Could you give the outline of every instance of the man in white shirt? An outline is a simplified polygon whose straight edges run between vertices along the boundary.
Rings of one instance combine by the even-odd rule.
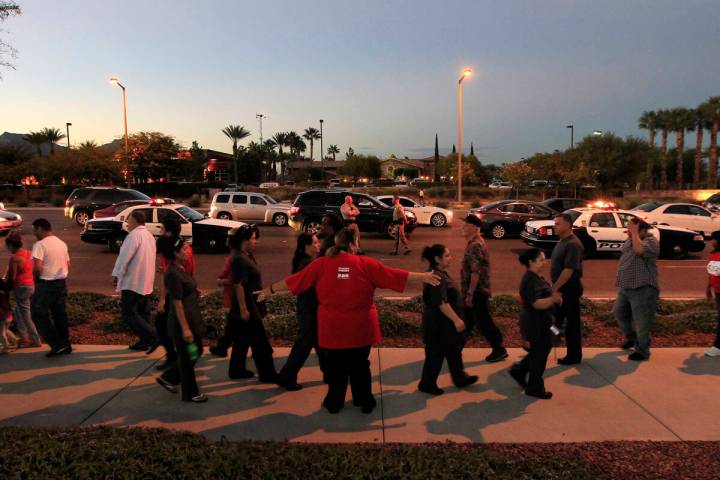
[[[67,246],[63,241],[53,234],[50,222],[43,218],[39,218],[32,223],[33,230],[37,240],[32,249],[32,255],[34,264],[33,269],[35,280],[35,291],[31,301],[31,315],[40,333],[52,350],[45,356],[50,357],[71,353],[72,349],[69,337],[68,322],[66,311],[67,288],[66,281],[69,271],[70,261]]]
[[[151,323],[151,303],[150,298],[153,288],[155,274],[156,246],[155,238],[145,227],[145,215],[141,210],[137,209],[131,212],[126,221],[129,233],[123,242],[111,276],[115,277],[116,290],[121,293],[121,310],[122,318],[138,337],[139,341],[129,347],[130,349],[152,351],[157,347],[157,335]]]

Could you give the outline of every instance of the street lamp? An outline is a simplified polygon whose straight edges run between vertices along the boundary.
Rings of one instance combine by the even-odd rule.
[[[574,125],[570,124],[571,125],[567,125],[566,128],[570,129],[571,135],[571,149],[575,148],[574,147]]]
[[[110,82],[118,86],[122,89],[123,107],[124,129],[124,137],[125,151],[126,163],[127,173],[126,171],[128,185],[130,184],[129,167],[129,144],[127,122],[126,99],[126,89],[119,81],[117,77],[111,77]]]
[[[469,68],[465,68],[458,82],[458,155],[458,203],[462,202],[462,83],[463,79],[472,75],[472,70]]]
[[[319,120],[320,126],[320,142],[321,156],[321,160],[322,180],[326,179],[325,178],[324,154],[323,145],[323,125],[324,121],[325,120],[321,119]]]
[[[594,132],[593,130],[593,135],[596,136],[602,136],[603,132],[599,130],[595,130]]]
[[[71,146],[70,139],[69,127],[72,126],[72,123],[68,122],[66,122],[67,140],[67,147],[69,150]]]

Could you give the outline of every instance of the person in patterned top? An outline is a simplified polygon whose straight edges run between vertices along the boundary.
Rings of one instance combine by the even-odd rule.
[[[465,311],[465,319],[467,336],[469,336],[476,324],[493,350],[484,360],[491,363],[501,361],[509,356],[503,344],[503,336],[495,324],[491,315],[489,302],[491,297],[491,290],[489,277],[490,271],[489,252],[480,231],[481,220],[471,213],[464,220],[463,234],[468,242],[463,257],[461,271],[461,288]]]

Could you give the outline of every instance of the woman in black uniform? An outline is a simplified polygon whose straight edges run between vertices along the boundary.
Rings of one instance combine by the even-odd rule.
[[[536,248],[532,248],[519,255],[519,261],[527,268],[520,285],[520,295],[522,303],[520,319],[521,334],[530,344],[529,353],[519,363],[512,366],[509,373],[525,390],[526,395],[548,400],[552,397],[552,393],[545,390],[543,376],[546,366],[547,358],[552,348],[552,326],[554,305],[562,303],[562,295],[558,293],[553,296],[551,287],[545,279],[540,274],[546,262],[544,253]]]
[[[466,338],[462,333],[466,326],[459,313],[463,311],[460,292],[447,272],[452,259],[449,251],[444,245],[437,244],[423,249],[422,258],[429,262],[430,270],[441,278],[438,286],[424,285],[423,292],[423,300],[424,308],[422,320],[426,356],[418,389],[426,394],[438,395],[445,392],[437,386],[437,379],[442,367],[443,359],[447,361],[453,383],[460,388],[473,384],[479,380],[477,376],[470,376],[465,372],[462,357],[462,349]]]
[[[233,345],[228,374],[231,379],[247,378],[246,360],[247,346],[251,348],[254,362],[258,372],[259,381],[266,383],[277,383],[277,376],[272,356],[272,349],[262,322],[267,312],[264,303],[258,303],[253,292],[262,290],[262,277],[254,256],[254,251],[259,235],[259,229],[254,225],[244,225],[228,233],[228,243],[235,252],[231,264],[231,274],[233,286],[233,296],[230,315],[235,323]]]
[[[278,384],[290,391],[299,390],[303,387],[297,383],[297,375],[307,358],[314,347],[319,359],[321,371],[324,368],[321,355],[318,345],[318,333],[317,318],[318,302],[315,289],[311,288],[297,296],[296,305],[296,313],[299,329],[298,334],[285,364],[278,374]],[[309,233],[303,233],[298,236],[296,250],[292,262],[292,270],[293,274],[305,268],[318,257],[321,245],[320,241],[316,236]]]

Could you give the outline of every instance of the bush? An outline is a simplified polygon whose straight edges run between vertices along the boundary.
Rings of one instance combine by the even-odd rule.
[[[66,308],[70,326],[76,325],[85,324],[91,321],[94,317],[96,313],[114,313],[119,315],[120,311],[120,303],[119,299],[105,295],[91,292],[75,292],[69,294],[67,299]]]

